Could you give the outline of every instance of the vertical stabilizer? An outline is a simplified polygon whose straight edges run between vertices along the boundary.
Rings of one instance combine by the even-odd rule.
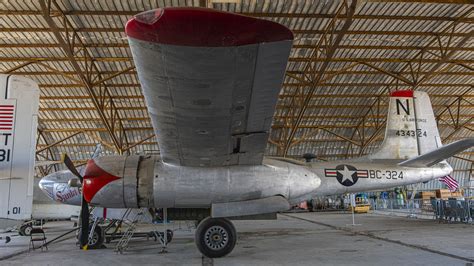
[[[4,218],[18,220],[22,220],[31,218],[33,194],[33,185],[36,142],[37,119],[39,103],[39,89],[37,84],[32,80],[17,76],[6,75],[0,74],[0,218]]]
[[[435,118],[429,97],[426,92],[406,90],[392,92],[390,96],[385,137],[380,149],[375,153],[368,156],[373,159],[396,159],[405,160],[433,150],[441,146],[439,134]]]

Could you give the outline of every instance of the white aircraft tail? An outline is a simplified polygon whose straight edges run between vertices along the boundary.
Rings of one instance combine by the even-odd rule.
[[[432,107],[428,94],[426,92],[418,91],[404,90],[391,93],[389,103],[387,122],[384,140],[379,150],[368,157],[372,159],[397,159],[406,160],[436,150],[442,146],[440,137]]]
[[[18,76],[0,74],[0,219],[5,219],[22,220],[31,218],[33,194],[33,186],[36,140],[37,120],[39,104],[39,90],[38,86],[34,81]]]

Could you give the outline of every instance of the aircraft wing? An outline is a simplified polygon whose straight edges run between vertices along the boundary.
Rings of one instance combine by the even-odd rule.
[[[474,138],[470,138],[457,141],[421,155],[403,162],[399,163],[400,166],[417,167],[429,167],[458,153],[474,146]]]
[[[189,166],[217,166],[243,164],[261,164],[278,96],[281,86],[293,38],[291,31],[278,23],[209,9],[191,8],[163,8],[139,14],[126,23],[126,31],[148,109],[158,141],[163,162]]]

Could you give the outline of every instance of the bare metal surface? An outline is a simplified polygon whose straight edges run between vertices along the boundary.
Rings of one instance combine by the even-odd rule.
[[[280,196],[272,196],[274,197],[262,198],[262,199],[225,203],[216,203],[212,204],[211,211],[211,217],[215,218],[219,217],[223,217],[242,216],[259,214],[274,213],[287,210],[291,207],[288,202],[284,197]]]
[[[239,164],[261,164],[278,95],[282,81],[289,51],[291,46],[291,41],[283,41],[240,46],[218,47],[188,47],[153,43],[129,38],[132,52],[142,86],[147,105],[159,144],[163,162],[188,166],[215,166]]]

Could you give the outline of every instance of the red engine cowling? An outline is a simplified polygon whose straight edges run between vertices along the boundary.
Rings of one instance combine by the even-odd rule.
[[[141,156],[135,155],[133,156],[108,156],[96,158],[88,161],[84,175],[83,193],[85,198],[91,205],[112,208],[128,208],[153,207],[153,181],[155,158],[148,156]]]

